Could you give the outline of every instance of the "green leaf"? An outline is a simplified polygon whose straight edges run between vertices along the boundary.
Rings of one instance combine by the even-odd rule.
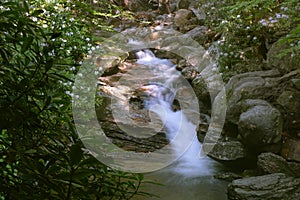
[[[82,160],[83,156],[83,152],[81,148],[78,144],[74,144],[73,146],[72,144],[69,154],[70,162],[72,165],[76,165]]]
[[[23,153],[28,154],[33,154],[37,152],[37,150],[35,149],[31,149],[27,150]]]
[[[29,37],[25,38],[22,46],[21,51],[22,54],[26,51],[28,50],[32,43],[34,39],[33,37]]]
[[[44,12],[43,10],[39,9],[40,10],[36,10],[30,15],[33,16],[37,16]]]

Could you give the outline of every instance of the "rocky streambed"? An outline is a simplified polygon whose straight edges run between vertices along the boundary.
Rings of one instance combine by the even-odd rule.
[[[280,59],[276,56],[284,46],[276,41],[270,48],[267,55],[267,60],[263,71],[256,71],[235,75],[225,84],[227,109],[224,127],[220,136],[208,156],[231,168],[226,172],[218,173],[214,177],[228,181],[228,199],[300,199],[300,76],[300,59],[288,55]],[[203,56],[212,43],[218,39],[218,33],[212,33],[204,24],[205,17],[191,4],[186,7],[181,7],[172,5],[173,15],[161,14],[151,11],[138,12],[136,8],[131,8],[139,19],[151,21],[147,25],[134,21],[110,22],[118,28],[127,31],[136,31],[131,27],[149,26],[148,33],[144,32],[139,33],[139,37],[155,46],[154,52],[157,57],[164,58],[177,65],[176,68],[190,84],[196,94],[201,113],[195,121],[200,121],[198,132],[199,141],[204,141],[209,124],[214,102],[221,98],[218,90],[212,92],[211,88],[220,88],[215,84],[219,83],[218,76],[210,70],[204,70],[209,64],[209,60],[203,58],[201,63],[196,62],[193,56],[182,57],[176,54],[176,50],[199,53]],[[134,52],[131,52],[117,62],[110,65],[99,79],[99,94],[104,98],[101,106],[97,107],[98,119],[103,129],[116,145],[129,151],[150,152],[161,148],[168,143],[165,128],[157,117],[158,127],[149,127],[149,133],[155,133],[146,139],[138,138],[125,134],[119,126],[120,124],[126,128],[127,120],[116,120],[112,111],[114,106],[121,106],[111,103],[111,95],[128,102],[129,117],[138,125],[133,128],[137,131],[149,122],[149,112],[145,109],[143,102],[147,97],[145,84],[156,81],[142,66],[135,63]],[[199,49],[192,43],[186,44],[179,41],[185,41],[190,37],[206,48]],[[171,29],[183,33],[176,36],[176,41],[171,37],[167,37]],[[183,89],[177,95],[181,100],[190,95]],[[172,110],[179,110],[183,108],[175,100],[172,104]],[[260,68],[256,62],[249,61],[248,68]],[[192,105],[194,100],[186,98],[183,103],[188,107]],[[139,68],[138,74],[135,74],[135,68]],[[161,41],[162,35],[167,39]],[[122,88],[122,80],[126,80]]]

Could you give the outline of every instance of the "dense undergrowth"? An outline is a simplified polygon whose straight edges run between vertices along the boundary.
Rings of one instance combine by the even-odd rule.
[[[282,43],[287,43],[288,47],[282,50],[278,57],[287,55],[294,56],[300,56],[300,3],[296,0],[277,1],[261,0],[248,1],[240,0],[237,1],[227,0],[221,1],[201,1],[201,4],[204,9],[207,16],[206,24],[210,28],[221,34],[220,40],[218,40],[217,45],[220,52],[219,63],[225,79],[235,74],[255,70],[250,68],[250,65],[259,65],[267,60],[267,54],[269,49],[272,44],[278,41]]]
[[[143,180],[143,174],[132,174],[113,170],[102,164],[91,155],[78,138],[73,122],[71,109],[72,89],[75,76],[85,55],[94,49],[99,48],[92,35],[92,31],[96,28],[109,30],[110,27],[105,26],[105,19],[118,16],[121,10],[108,1],[100,1],[96,4],[88,1],[71,0],[43,1],[15,1],[0,1],[0,181],[0,199],[113,199],[129,199],[135,195],[148,195],[138,190]]]

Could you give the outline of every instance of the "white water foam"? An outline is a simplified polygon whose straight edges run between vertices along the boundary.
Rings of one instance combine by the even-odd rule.
[[[181,141],[184,141],[192,137],[186,137],[187,134],[193,134],[193,141],[190,141],[190,147],[188,147],[182,156],[173,164],[165,169],[174,173],[179,174],[185,177],[195,177],[212,175],[215,162],[206,157],[200,157],[201,145],[196,136],[196,127],[197,125],[188,120],[188,119],[182,111],[173,111],[171,107],[173,101],[176,93],[176,88],[173,88],[174,82],[181,76],[179,71],[177,71],[174,64],[170,60],[157,58],[150,50],[144,50],[136,53],[138,58],[137,63],[148,66],[152,70],[155,75],[159,77],[159,82],[144,86],[150,97],[145,103],[147,109],[157,114],[161,119],[168,131],[167,137],[172,143],[174,152],[176,153],[180,152],[179,149],[186,148],[181,145],[186,143]],[[176,140],[172,139],[176,138]]]

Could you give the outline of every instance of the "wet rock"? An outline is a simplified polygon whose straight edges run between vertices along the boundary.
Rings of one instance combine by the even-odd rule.
[[[237,140],[233,138],[229,138],[231,139],[224,140],[226,139],[217,141],[217,143],[211,145],[214,145],[211,151],[207,153],[209,154],[208,155],[214,159],[221,161],[235,161],[239,159],[242,159],[246,157],[246,151],[243,144]],[[209,144],[205,144],[207,148]]]
[[[300,162],[300,139],[297,139],[288,137],[284,139],[282,147],[281,154],[285,159],[293,161],[297,161]]]
[[[293,178],[281,173],[277,173],[273,174],[266,175],[240,179],[234,180],[228,187],[228,199],[231,200],[263,200],[261,199],[268,200],[296,200],[300,199],[300,178]]]
[[[290,47],[289,44],[282,44],[278,41],[273,44],[269,50],[267,55],[268,61],[268,63],[272,68],[277,69],[283,74],[294,70],[299,69],[300,57],[298,53],[298,55],[294,55],[291,53],[288,54],[284,56],[279,56],[282,52],[284,50],[289,48]]]
[[[223,173],[214,175],[215,176],[213,177],[218,179],[232,182],[234,180],[242,178],[242,176],[238,174],[231,172],[227,172]]]
[[[264,173],[268,174],[277,173],[283,173],[292,176],[296,177],[300,177],[300,163],[293,162],[289,162],[282,157],[278,155],[271,153],[263,153],[258,156],[257,167]]]
[[[238,130],[244,144],[254,150],[255,148],[264,146],[270,144],[278,143],[281,139],[282,125],[282,118],[280,112],[275,108],[270,105],[256,105],[241,114],[238,124]]]

